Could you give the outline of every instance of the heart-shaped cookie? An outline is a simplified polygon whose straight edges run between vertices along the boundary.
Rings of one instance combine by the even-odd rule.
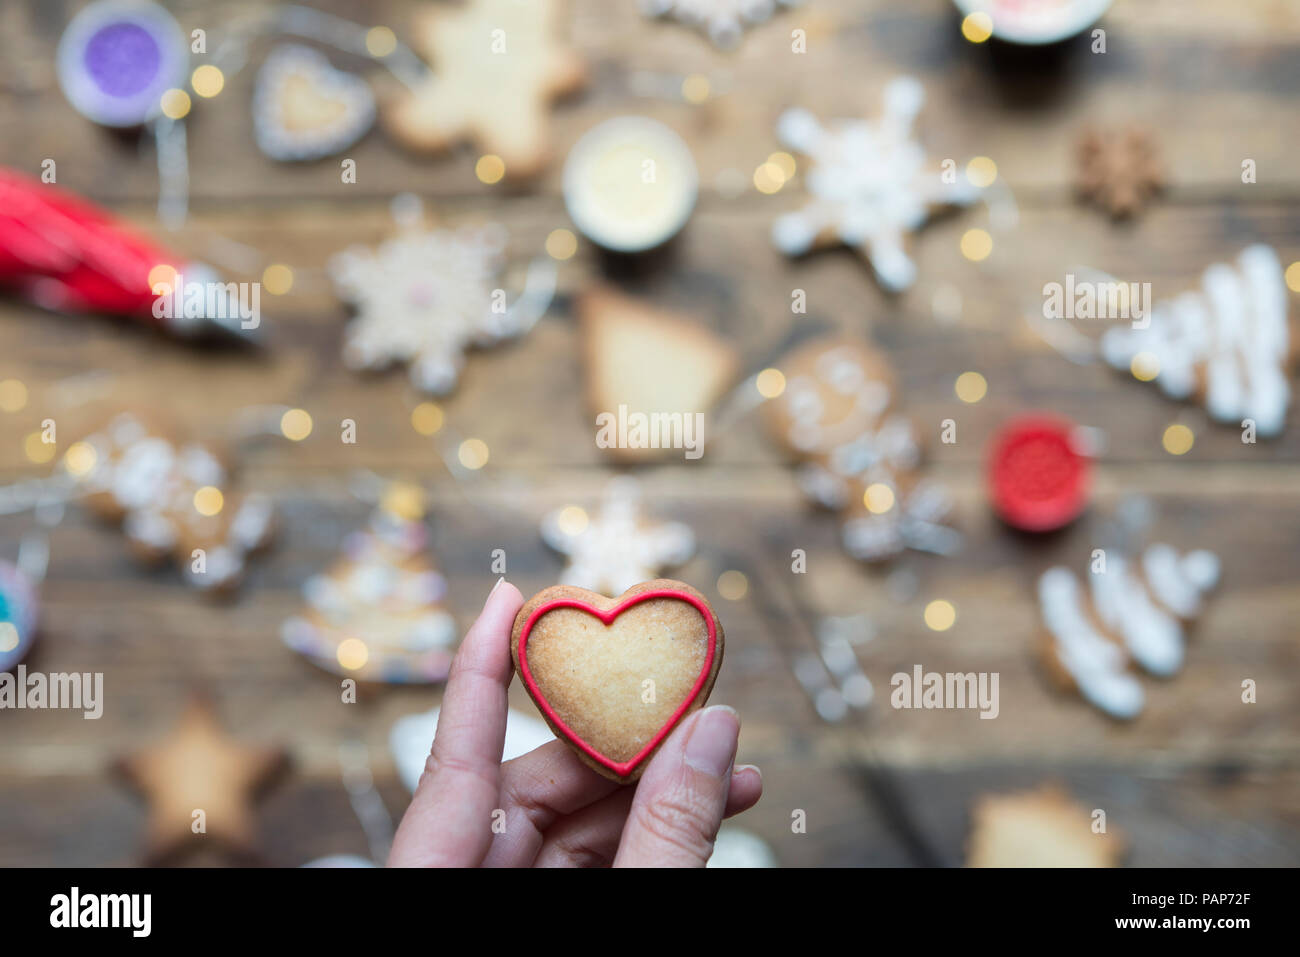
[[[356,142],[372,125],[375,115],[375,97],[364,79],[334,68],[324,56],[311,48],[291,44],[277,47],[267,58],[259,72],[253,100],[254,131],[258,147],[271,158],[284,161],[314,160],[337,153]]]
[[[683,582],[659,579],[634,586],[615,599],[572,586],[553,586],[534,595],[517,614],[512,633],[512,657],[523,684],[556,734],[571,745],[582,760],[602,775],[623,783],[637,780],[653,754],[684,716],[701,707],[710,694],[723,657],[723,628],[703,595]]]

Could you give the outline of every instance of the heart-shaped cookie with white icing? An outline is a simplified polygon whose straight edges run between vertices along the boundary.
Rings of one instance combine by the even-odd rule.
[[[255,137],[259,148],[271,158],[284,161],[303,161],[319,159],[336,153],[354,144],[373,124],[376,109],[374,96],[367,82],[358,76],[335,69],[323,55],[308,47],[290,44],[274,49],[259,71],[254,94],[253,109]]]
[[[703,706],[712,689],[723,657],[724,641],[722,625],[702,594],[680,581],[656,579],[632,587],[615,599],[573,586],[555,586],[539,592],[526,602],[514,621],[511,646],[514,665],[524,685],[549,725],[589,766],[606,777],[624,783],[637,781],[652,755],[683,718]]]

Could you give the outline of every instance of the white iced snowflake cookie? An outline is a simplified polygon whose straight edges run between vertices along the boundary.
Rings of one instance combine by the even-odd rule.
[[[541,524],[541,536],[548,545],[568,558],[568,564],[560,579],[561,584],[572,585],[611,596],[619,595],[634,585],[657,578],[662,570],[686,562],[694,554],[695,538],[690,526],[677,522],[657,523],[646,518],[642,512],[640,486],[634,479],[619,476],[608,484],[600,512],[592,516],[572,505],[546,514]]]
[[[1283,431],[1290,394],[1288,374],[1292,359],[1287,294],[1283,271],[1274,249],[1261,243],[1245,248],[1234,266],[1215,264],[1206,269],[1200,289],[1154,305],[1145,327],[1118,326],[1108,329],[1101,339],[1101,355],[1111,366],[1128,372],[1137,360],[1155,371],[1155,381],[1167,395],[1177,399],[1199,398],[1215,422],[1240,425],[1243,419],[1254,420],[1258,435],[1272,438]]]
[[[358,313],[347,327],[343,360],[354,369],[378,370],[396,363],[409,363],[411,380],[417,389],[437,396],[453,390],[463,364],[463,351],[473,346],[488,346],[526,331],[516,312],[505,307],[496,287],[504,265],[505,230],[497,224],[454,231],[412,229],[373,250],[356,246],[336,255],[329,265],[338,295],[355,306]]]
[[[811,199],[801,210],[778,217],[772,228],[773,243],[786,255],[799,255],[817,247],[839,242],[856,248],[869,260],[883,288],[896,292],[907,288],[915,281],[916,267],[906,250],[906,234],[922,225],[936,206],[970,204],[980,196],[980,190],[961,177],[947,184],[938,169],[927,166],[925,153],[913,136],[912,125],[925,99],[922,85],[911,77],[898,77],[885,88],[883,114],[876,120],[842,119],[823,125],[808,109],[788,109],[778,120],[777,137],[789,148],[805,155],[812,161],[804,181]]]
[[[1130,665],[1135,664],[1152,675],[1166,678],[1181,670],[1185,652],[1184,624],[1200,614],[1203,596],[1216,585],[1220,574],[1217,556],[1200,549],[1182,556],[1168,544],[1153,544],[1135,561],[1112,553],[1104,570],[1091,572],[1087,589],[1070,570],[1058,566],[1043,573],[1038,584],[1038,596],[1045,633],[1043,652],[1047,666],[1061,683],[1075,688],[1087,701],[1114,718],[1133,719],[1143,708],[1144,696]]]
[[[731,49],[737,46],[745,29],[750,26],[766,21],[775,13],[778,7],[791,8],[799,5],[802,0],[638,0],[640,8],[646,17],[671,17],[706,34],[719,49]]]

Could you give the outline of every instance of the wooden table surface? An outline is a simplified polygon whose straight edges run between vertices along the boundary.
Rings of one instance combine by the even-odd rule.
[[[910,864],[922,859],[877,798],[881,780],[894,789],[939,862],[960,863],[974,797],[1057,780],[1131,837],[1130,864],[1293,864],[1300,860],[1300,665],[1297,661],[1300,423],[1256,446],[1132,378],[1062,359],[1025,324],[1045,284],[1082,264],[1153,283],[1157,298],[1193,287],[1204,267],[1259,239],[1276,245],[1284,264],[1300,258],[1300,167],[1294,102],[1300,91],[1300,11],[1287,1],[1119,0],[1105,20],[1108,53],[1092,54],[1085,39],[1047,53],[966,44],[949,0],[814,0],[750,32],[736,54],[718,54],[687,28],[643,22],[631,0],[575,0],[572,37],[591,62],[591,87],[552,113],[558,155],[599,119],[632,112],[658,117],[688,138],[700,168],[703,196],[687,231],[664,253],[633,264],[611,264],[585,244],[560,270],[561,298],[548,317],[520,343],[474,355],[446,409],[449,432],[487,441],[492,460],[471,483],[456,483],[441,464],[439,442],[417,436],[408,421],[417,398],[401,372],[363,379],[342,368],[339,337],[347,315],[323,272],[329,255],[352,243],[376,243],[391,229],[389,198],[412,190],[442,222],[503,221],[517,260],[537,254],[550,230],[566,225],[557,162],[531,190],[511,192],[476,181],[470,149],[438,161],[410,157],[377,131],[353,149],[358,182],[341,185],[337,163],[278,165],[253,148],[248,107],[254,70],[248,67],[189,119],[192,213],[181,231],[167,236],[155,219],[156,173],[150,148],[84,122],[61,97],[51,65],[57,37],[80,3],[27,0],[0,9],[0,163],[36,173],[53,157],[61,186],[83,192],[196,258],[230,256],[230,240],[254,251],[236,280],[254,280],[269,261],[293,267],[293,291],[264,302],[267,355],[198,351],[120,324],[46,314],[13,300],[0,300],[0,378],[19,377],[31,390],[26,409],[0,417],[0,483],[47,473],[24,459],[22,440],[48,416],[69,427],[92,406],[167,407],[200,435],[227,435],[239,410],[266,402],[305,407],[317,425],[308,441],[245,444],[242,481],[277,498],[284,530],[232,603],[211,603],[185,589],[171,569],[145,570],[129,559],[121,535],[74,507],[52,534],[41,638],[27,665],[43,671],[104,671],[108,705],[98,722],[68,711],[0,713],[0,864],[130,865],[140,860],[145,808],[107,769],[112,759],[166,732],[196,683],[215,692],[225,724],[240,739],[286,744],[294,766],[258,807],[264,862],[283,866],[367,847],[339,779],[339,742],[364,740],[389,811],[399,816],[407,799],[385,744],[393,721],[437,703],[437,689],[366,688],[358,705],[341,704],[337,682],[283,648],[278,625],[299,606],[302,580],[334,559],[341,537],[368,514],[347,488],[357,469],[422,481],[432,490],[432,544],[451,582],[450,604],[463,628],[492,585],[491,550],[506,549],[509,576],[526,594],[556,581],[562,562],[538,540],[538,517],[561,503],[593,503],[613,469],[592,443],[570,295],[601,275],[662,306],[687,311],[734,342],[750,372],[768,365],[791,338],[821,326],[870,335],[896,361],[908,409],[935,439],[943,418],[958,421],[957,444],[931,443],[931,473],[955,493],[966,548],[954,557],[907,556],[887,574],[858,566],[840,550],[832,516],[810,509],[753,415],[712,438],[701,463],[670,462],[638,472],[655,513],[692,524],[700,552],[677,573],[718,603],[730,645],[714,698],[742,710],[741,761],[764,767],[766,796],[743,820],[789,865]],[[989,223],[983,206],[932,223],[914,243],[921,279],[902,297],[886,297],[854,254],[838,250],[789,263],[767,239],[773,217],[800,204],[803,187],[734,196],[716,188],[720,176],[748,176],[777,145],[773,125],[783,107],[803,104],[822,116],[876,113],[883,84],[899,71],[920,76],[929,92],[921,131],[933,158],[990,155],[1018,202],[1019,226],[994,228],[993,256],[975,265],[958,252],[962,231]],[[1226,573],[1175,680],[1144,682],[1150,702],[1140,719],[1123,726],[1048,688],[1032,656],[1035,575],[1055,561],[1082,568],[1119,501],[1133,494],[1152,500],[1158,539],[1220,552]],[[1008,532],[989,515],[981,480],[986,441],[1006,418],[1031,409],[1057,412],[1106,431],[1092,511],[1065,533],[1033,540]],[[1161,143],[1170,188],[1137,222],[1122,226],[1076,203],[1071,190],[1073,139],[1088,121],[1145,126]],[[807,647],[818,615],[866,613],[878,632],[858,653],[880,696],[869,714],[832,728],[817,720],[787,662]],[[889,708],[889,675],[919,663],[928,670],[1000,672],[1001,716]],[[168,3],[185,29],[219,30],[246,3]],[[405,31],[418,3],[314,4]],[[700,106],[643,92],[704,74],[713,94]],[[972,368],[988,378],[988,397],[969,407],[954,398],[954,378]],[[921,611],[932,598],[950,599],[959,614],[951,631],[929,632]],[[1196,446],[1182,458],[1162,451],[1161,434],[1174,421],[1193,428]],[[11,558],[31,516],[0,517],[0,555]],[[727,568],[746,573],[749,595],[726,602],[714,584]],[[961,317],[941,323],[930,306],[941,288],[960,292]],[[791,289],[808,290],[808,315],[790,315]],[[790,53],[789,30],[807,29],[808,53]],[[336,422],[356,420],[357,444],[339,442]],[[808,551],[807,574],[790,574],[791,549]],[[1258,681],[1258,703],[1240,703],[1242,679]],[[1258,182],[1240,182],[1244,158],[1256,160]],[[793,810],[807,812],[807,834],[791,833]],[[516,683],[514,706],[532,711]]]

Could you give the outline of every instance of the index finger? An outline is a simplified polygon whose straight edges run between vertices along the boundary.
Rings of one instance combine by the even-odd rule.
[[[500,799],[500,770],[507,714],[507,690],[513,674],[510,652],[510,634],[515,616],[524,602],[519,590],[502,579],[494,586],[477,621],[470,628],[455,657],[447,683],[431,753],[414,796],[395,837],[390,863],[397,866],[474,866],[482,860],[491,842],[491,817]]]

